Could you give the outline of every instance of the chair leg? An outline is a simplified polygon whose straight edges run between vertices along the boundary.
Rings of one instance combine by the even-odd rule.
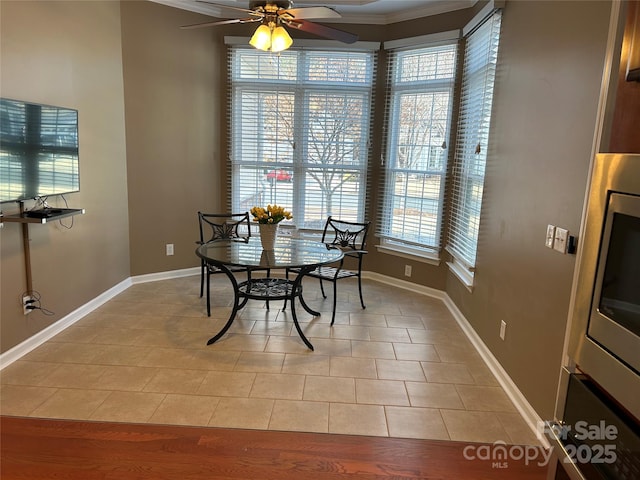
[[[288,282],[289,278],[289,270],[287,269],[285,269],[285,278]],[[284,303],[282,310],[283,312],[286,310],[287,304],[287,298],[285,298]]]
[[[333,303],[332,316],[331,325],[333,325],[335,320],[336,309],[337,299],[337,282],[335,279],[333,282]]]
[[[207,292],[207,316],[210,317],[210,273],[207,269],[207,286],[206,284]]]
[[[327,297],[324,290],[323,285],[323,283],[322,278],[319,278],[320,286],[323,297],[324,298],[326,299]]]
[[[269,304],[269,300],[267,298],[266,303],[266,309],[269,310],[270,308]],[[266,272],[266,276],[269,277],[270,277],[270,269],[267,269]]]
[[[365,309],[366,309],[366,307],[363,300],[362,286],[361,283],[361,277],[362,276],[358,275],[358,280],[359,294],[362,308]]]
[[[203,296],[204,282],[205,269],[205,265],[204,261],[201,261],[201,272],[200,291],[200,298],[204,297]]]

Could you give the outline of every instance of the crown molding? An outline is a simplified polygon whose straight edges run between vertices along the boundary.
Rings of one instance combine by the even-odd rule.
[[[396,4],[400,8],[392,13],[374,13],[381,10],[376,4],[379,0],[345,0],[338,2],[328,1],[325,5],[335,9],[343,16],[339,19],[322,19],[321,23],[365,24],[376,25],[384,25],[426,17],[473,7],[479,0],[439,0],[423,1],[421,6],[415,4],[419,2],[401,2],[396,0]],[[188,0],[150,0],[152,2],[201,14],[218,18],[235,18],[229,15],[229,10],[205,3]],[[298,0],[294,5],[302,7],[306,5],[319,4],[317,0]]]
[[[399,10],[390,14],[342,13],[341,23],[363,24],[386,25],[421,18],[432,16],[473,7],[477,2],[477,0],[447,0],[443,1],[434,1],[419,7],[413,7],[410,9]]]

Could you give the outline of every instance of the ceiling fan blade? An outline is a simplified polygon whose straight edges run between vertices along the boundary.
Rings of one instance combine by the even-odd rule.
[[[315,23],[302,20],[283,20],[286,25],[296,29],[311,33],[326,38],[336,40],[349,44],[354,43],[358,40],[358,36],[354,34]]]
[[[219,25],[232,24],[238,23],[239,24],[255,22],[262,21],[262,18],[245,18],[243,19],[233,19],[218,21],[209,22],[187,25],[180,26],[181,29],[191,29],[207,27],[215,26]]]
[[[200,3],[204,3],[210,5],[220,8],[228,9],[233,10],[240,11],[246,13],[252,14],[256,14],[257,13],[253,10],[252,10],[221,4],[216,3],[205,0],[196,0],[196,2]]]
[[[295,19],[312,19],[335,18],[341,18],[340,14],[334,10],[330,8],[322,6],[317,7],[310,7],[296,8],[288,9],[280,14],[288,14]]]

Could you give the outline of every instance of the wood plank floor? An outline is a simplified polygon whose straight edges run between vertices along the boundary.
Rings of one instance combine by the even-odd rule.
[[[476,480],[545,480],[546,467],[537,465],[543,455],[530,462],[509,459],[498,468],[491,460],[466,460],[464,447],[476,448],[482,444],[374,437],[156,425],[73,421],[12,417],[0,417],[1,449],[0,476],[2,480],[29,479],[95,480],[100,479],[235,480],[242,479],[279,480],[392,479],[415,480],[467,479]]]

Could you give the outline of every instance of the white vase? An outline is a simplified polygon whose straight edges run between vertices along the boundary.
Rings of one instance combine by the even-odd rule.
[[[278,228],[278,224],[258,224],[259,226],[260,237],[263,249],[264,250],[270,251],[274,250],[274,247],[276,240]]]

